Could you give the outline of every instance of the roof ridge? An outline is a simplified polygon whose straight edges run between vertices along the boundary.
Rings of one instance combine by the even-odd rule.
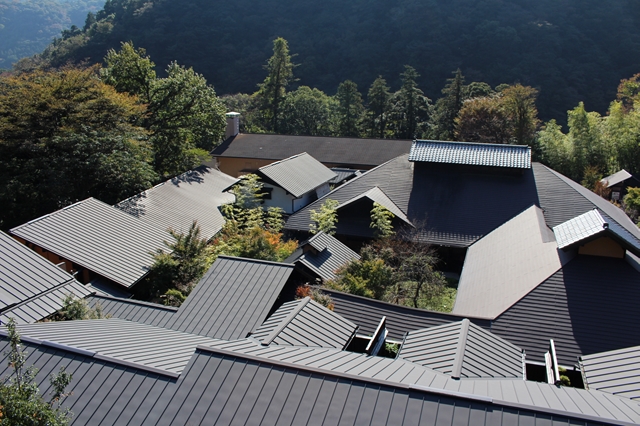
[[[464,359],[466,349],[470,323],[469,319],[465,318],[460,322],[460,329],[459,333],[457,346],[451,376],[455,379],[459,379],[461,375],[462,367]]]
[[[61,288],[73,283],[75,281],[80,285],[86,288],[86,286],[81,283],[76,281],[75,277],[71,276],[69,279],[47,290],[25,300],[19,303],[14,304],[9,306],[4,309],[0,309],[0,315],[6,315],[15,309],[32,302],[33,300],[41,297],[51,293]],[[94,290],[90,296],[97,294]],[[90,292],[91,290],[86,289]]]
[[[513,147],[518,148],[526,148],[531,149],[531,147],[527,145],[506,144],[484,143],[478,142],[456,141],[447,141],[427,139],[417,139],[413,142],[424,142],[448,144],[470,145],[475,146],[494,146],[504,148],[509,148]]]
[[[271,344],[277,337],[291,322],[300,312],[304,309],[311,299],[308,296],[298,301],[298,304],[294,308],[269,334],[261,343],[263,346],[267,346]]]
[[[33,219],[27,222],[10,229],[9,232],[13,234],[13,231],[32,224],[50,217],[60,213],[61,212],[72,208],[85,203],[90,200],[95,200],[103,203],[103,202],[93,197],[89,197],[85,199],[80,201],[79,201],[39,217]]]
[[[94,294],[90,297],[112,300],[117,301],[121,303],[126,303],[144,306],[153,307],[153,308],[165,310],[173,312],[177,312],[179,308],[159,304],[132,299],[123,298],[109,295],[104,293],[100,294]]]
[[[241,261],[248,263],[257,263],[274,265],[292,268],[294,267],[294,265],[281,262],[271,261],[259,259],[255,259],[236,256],[224,255],[218,255],[217,259],[221,258],[230,260]]]
[[[270,167],[278,165],[295,158],[306,154],[313,158],[312,156],[305,151],[306,152],[299,153],[281,160],[275,161],[267,165],[258,168],[258,170],[263,170]]]

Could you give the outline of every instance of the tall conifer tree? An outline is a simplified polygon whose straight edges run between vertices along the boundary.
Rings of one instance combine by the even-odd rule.
[[[261,107],[269,129],[275,133],[279,131],[278,127],[279,117],[281,113],[281,104],[286,93],[286,89],[291,82],[294,81],[293,72],[294,65],[291,61],[291,57],[287,41],[283,38],[279,37],[273,41],[273,54],[266,66],[268,74],[263,83],[259,85],[258,95],[261,101]]]

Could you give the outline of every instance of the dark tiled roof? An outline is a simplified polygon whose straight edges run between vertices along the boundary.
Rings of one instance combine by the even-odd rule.
[[[326,199],[333,199],[343,204],[377,187],[401,210],[414,225],[424,229],[423,240],[436,244],[466,247],[531,206],[539,204],[533,172],[529,169],[517,175],[510,174],[478,173],[449,166],[408,162],[408,156],[404,155],[394,159],[344,184],[322,198],[297,212],[288,219],[286,229],[308,231],[310,222],[310,210],[319,208]],[[357,203],[342,208],[338,215],[337,234],[362,237],[374,237],[370,225],[370,212]]]
[[[293,270],[293,265],[258,260],[219,256],[216,261],[181,306],[176,314],[168,316],[162,327],[199,335],[229,340],[243,338],[264,322]]]
[[[73,347],[92,352],[99,355],[112,358],[121,361],[130,362],[165,372],[179,374],[190,360],[197,346],[214,342],[211,338],[184,333],[139,323],[114,318],[94,320],[50,322],[19,326],[20,335]]]
[[[202,237],[208,239],[215,235],[224,225],[224,219],[218,208],[223,204],[234,202],[234,195],[223,191],[238,180],[214,169],[206,166],[201,166],[118,203],[116,207],[161,229],[166,230],[170,228],[180,233],[187,232],[195,219],[198,223]]]
[[[501,338],[471,323],[467,318],[463,320],[426,329],[411,331],[406,335],[397,357],[450,375],[455,378],[479,378],[483,377],[490,378],[523,378],[523,363],[522,350]]]
[[[636,346],[627,348],[606,352],[582,356],[580,364],[586,382],[585,384],[588,389],[594,389],[635,400],[640,402],[640,346]]]
[[[89,295],[93,292],[78,282],[69,274],[0,230],[0,322],[4,323],[10,317],[15,318],[18,323],[32,323],[47,317],[61,308],[63,300],[69,293],[81,298]]]
[[[335,178],[336,174],[310,155],[305,152],[268,165],[258,169],[258,173],[263,175],[276,184],[297,198],[317,188]]]
[[[300,248],[306,245],[310,245],[318,252],[308,251],[304,254],[302,249],[299,256],[294,259],[290,259],[292,263],[300,264],[307,268],[313,273],[323,280],[331,280],[336,278],[335,271],[350,261],[356,259],[360,259],[359,255],[335,238],[322,232],[319,232],[308,240],[300,244]]]
[[[230,157],[251,158],[271,160],[281,160],[301,153],[306,152],[322,163],[355,168],[369,168],[377,166],[400,155],[409,153],[413,141],[405,140],[394,140],[298,136],[255,134],[240,134],[232,138],[230,138],[212,152],[213,157]]]
[[[492,322],[491,331],[525,350],[527,354],[527,360],[542,362],[550,339],[554,339],[559,363],[566,366],[573,366],[581,355],[606,351],[640,344],[640,334],[636,325],[640,323],[640,310],[637,305],[640,295],[640,273],[624,260],[619,259],[579,255]]]
[[[471,165],[525,169],[531,168],[531,148],[527,146],[460,142],[455,142],[424,140],[413,141],[408,161]]]
[[[306,298],[285,303],[275,312],[253,333],[252,337],[259,341],[264,345],[282,345],[316,347],[344,349],[354,336],[357,326],[339,315],[325,308],[307,297]]]
[[[167,232],[93,198],[89,198],[75,204],[12,229],[12,234],[90,270],[123,286],[130,287],[146,274],[153,263],[153,253],[159,249],[167,250],[163,242],[170,237]]]
[[[74,376],[69,387],[70,396],[61,404],[74,412],[71,425],[164,425],[185,424],[196,425],[225,424],[357,424],[368,423],[393,425],[426,424],[556,425],[609,423],[624,424],[638,423],[640,419],[637,406],[632,401],[598,392],[589,392],[518,380],[482,381],[469,382],[445,380],[447,387],[424,387],[316,368],[200,346],[179,378],[145,369],[141,365],[93,356],[89,353],[52,347],[46,344],[27,343],[27,363],[40,369],[36,379],[43,393],[49,392],[48,376],[62,367]],[[0,375],[5,376],[9,371],[5,362],[0,365]],[[7,348],[6,340],[0,337],[0,351]],[[471,394],[466,383],[474,389]]]
[[[334,303],[334,312],[353,322],[359,326],[358,334],[373,334],[382,317],[386,315],[386,327],[389,332],[389,338],[401,341],[407,332],[414,330],[433,327],[454,322],[461,321],[465,317],[402,306],[364,297],[343,293],[328,289],[323,289],[324,292],[331,296]],[[470,319],[476,324],[486,329],[490,328],[490,321],[483,319]]]

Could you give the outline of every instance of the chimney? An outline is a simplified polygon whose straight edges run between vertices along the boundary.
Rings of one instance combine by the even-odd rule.
[[[231,137],[236,136],[239,132],[239,127],[240,113],[234,112],[230,112],[226,114],[227,125],[226,128],[226,133],[225,138],[227,139]]]

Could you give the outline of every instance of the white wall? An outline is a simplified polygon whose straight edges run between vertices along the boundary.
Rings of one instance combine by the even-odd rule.
[[[265,210],[269,207],[279,207],[283,209],[285,213],[290,214],[294,213],[292,201],[294,199],[292,195],[287,193],[285,190],[279,187],[264,183],[264,188],[273,188],[271,195],[271,200],[265,199],[264,200],[263,206]]]
[[[330,187],[329,183],[326,183],[321,186],[317,188],[316,189],[317,198],[320,198],[330,192]]]

